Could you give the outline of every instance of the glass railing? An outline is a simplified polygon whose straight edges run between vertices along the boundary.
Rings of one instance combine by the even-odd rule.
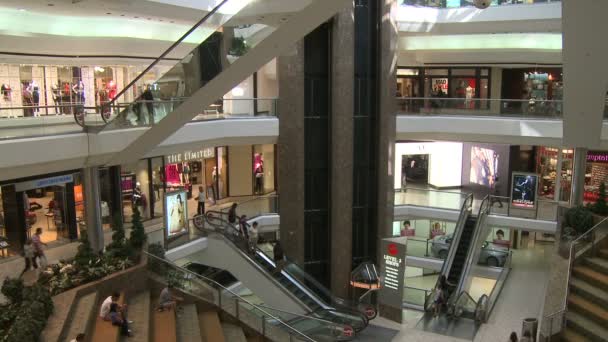
[[[411,98],[396,98],[398,115],[448,116],[475,116],[527,118],[539,119],[543,118],[548,119],[562,118],[563,108],[563,102],[560,100],[521,100],[499,99],[481,99],[447,98],[443,97],[417,98],[409,97]]]
[[[107,129],[114,129],[126,126],[157,124],[174,111],[177,119],[176,124],[195,114],[195,103],[213,104],[213,100],[225,94],[229,89],[221,89],[229,83],[233,86],[241,80],[235,79],[237,74],[245,74],[247,66],[237,63],[240,58],[253,53],[262,61],[268,57],[268,49],[256,50],[257,46],[283,25],[291,23],[299,12],[304,12],[315,3],[311,0],[298,1],[297,6],[293,6],[291,11],[283,11],[280,16],[272,19],[254,15],[250,13],[264,13],[267,9],[267,3],[263,1],[239,0],[224,0],[195,25],[170,47],[146,70],[119,93],[113,101],[106,106],[109,110]],[[152,113],[153,120],[139,122],[131,120],[132,110],[120,108],[113,110],[113,104],[119,102],[130,102],[124,98],[135,92],[138,100],[167,100],[178,99],[182,102],[166,110]],[[192,51],[178,58],[182,60],[161,76],[151,69],[162,58],[168,54],[174,53],[179,45]],[[274,110],[270,104],[257,103],[255,107],[261,112],[270,112]],[[238,87],[233,89],[230,97],[240,94],[245,91]],[[232,65],[236,66],[233,72],[228,72]],[[205,92],[198,91],[210,84]],[[147,80],[154,80],[146,85]],[[211,86],[217,81],[218,86]]]
[[[468,7],[473,6],[472,0],[404,0],[400,2],[402,5],[419,6],[427,7],[444,8],[449,8]],[[491,0],[491,6],[515,5],[532,4],[542,4],[554,2],[559,2],[562,0]]]
[[[279,214],[279,197],[274,194],[269,195],[258,197],[238,203],[236,211],[237,216],[245,215],[249,219],[265,215],[272,214]],[[222,216],[227,217],[230,208],[229,207],[221,209]]]
[[[476,317],[479,321],[483,322],[487,322],[492,311],[503,288],[507,278],[511,270],[512,256],[512,251],[508,255],[507,260],[503,266],[501,271],[490,293],[487,296],[486,294],[482,295],[478,301],[478,306],[476,309]],[[487,300],[482,297],[486,296]]]
[[[407,237],[407,243],[406,256],[421,257],[425,257],[440,258],[436,253],[432,253],[432,239],[426,239],[415,237]]]
[[[510,197],[490,195],[490,201],[489,214],[494,215],[506,216],[531,218],[539,220],[553,221],[557,221],[559,202],[551,200],[538,199],[536,208],[532,216],[528,211],[525,215],[521,215],[521,211],[511,210],[509,205],[510,201]]]
[[[429,189],[422,189],[410,187],[403,189],[395,189],[395,200],[394,202],[395,206],[404,205],[408,205],[437,208],[459,210],[469,194],[468,193]]]
[[[310,317],[286,312],[285,311],[257,305],[240,296],[212,279],[199,275],[156,256],[146,253],[148,258],[147,270],[155,277],[162,282],[168,282],[180,290],[200,300],[214,305],[270,340],[277,341],[323,341],[346,340],[351,339],[350,332],[350,327],[314,317]]]
[[[403,292],[403,304],[407,306],[424,307],[426,298],[428,297],[432,290],[412,287],[405,285]]]
[[[87,107],[77,103],[49,106],[0,107],[0,140],[16,139],[20,138],[44,136],[85,132],[84,126],[90,129],[94,127],[102,128],[105,122],[101,113],[102,107]],[[244,99],[229,99],[219,100],[215,103],[199,110],[199,114],[191,120],[193,121],[246,119],[276,117],[276,98],[256,98]],[[156,100],[152,101],[138,101],[130,103],[119,103],[112,106],[127,112],[126,114],[123,128],[150,126],[171,111],[182,101],[178,100]],[[45,114],[46,109],[57,110],[66,114]],[[261,110],[262,106],[269,110]]]

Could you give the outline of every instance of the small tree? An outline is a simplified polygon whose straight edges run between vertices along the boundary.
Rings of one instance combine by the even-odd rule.
[[[112,257],[117,257],[121,258],[131,256],[129,251],[130,247],[127,244],[124,227],[120,215],[114,215],[114,218],[112,228],[113,232],[112,237],[112,241],[106,248],[106,252]]]
[[[2,293],[12,304],[16,304],[21,302],[23,297],[24,283],[22,278],[11,278],[7,277],[4,281],[1,288]]]
[[[82,267],[89,264],[90,261],[98,257],[98,256],[92,248],[87,235],[86,231],[81,231],[80,244],[78,247],[77,255],[76,253],[74,260],[77,265]]]
[[[135,250],[141,250],[147,238],[145,232],[144,227],[141,221],[141,215],[137,207],[134,207],[132,218],[132,229],[130,234],[129,243]]]
[[[590,210],[583,206],[578,206],[569,209],[566,211],[564,219],[564,228],[573,228],[578,235],[583,234],[593,227],[593,216]]]
[[[602,182],[599,186],[599,197],[597,201],[593,206],[592,208],[593,212],[599,215],[608,215],[608,206],[606,202],[606,187],[604,182]]]

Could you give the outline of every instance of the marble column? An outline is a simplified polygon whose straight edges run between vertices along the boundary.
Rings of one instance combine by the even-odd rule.
[[[352,215],[353,193],[353,145],[354,123],[353,119],[354,109],[354,7],[350,6],[334,17],[332,31],[332,80],[331,148],[331,251],[330,255],[331,283],[332,293],[343,298],[349,298],[350,278],[350,272],[352,268]]]
[[[95,166],[82,169],[84,188],[85,219],[87,232],[87,236],[93,250],[100,251],[104,249],[104,239],[101,215],[101,202],[99,180],[99,169]]]
[[[277,113],[280,118],[279,123],[278,156],[278,189],[281,220],[280,227],[280,239],[286,255],[301,264],[304,260],[304,201],[305,197],[304,190],[305,180],[304,169],[305,165],[304,148],[304,40],[300,40],[286,53],[277,58],[277,71],[280,88],[277,109]]]
[[[571,201],[570,201],[573,206],[579,205],[583,205],[585,179],[586,167],[587,149],[583,148],[576,148],[574,155],[573,171],[571,193]]]
[[[377,185],[378,197],[377,208],[377,261],[381,260],[382,255],[381,246],[382,238],[392,235],[392,228],[394,205],[394,154],[396,130],[396,104],[395,100],[396,86],[397,46],[398,33],[395,18],[397,7],[397,0],[381,0],[379,4],[380,28],[379,47],[380,51],[379,56],[380,72],[378,76],[379,82],[379,118],[377,174],[378,180]],[[402,310],[382,305],[379,309],[381,316],[397,322],[402,322]]]

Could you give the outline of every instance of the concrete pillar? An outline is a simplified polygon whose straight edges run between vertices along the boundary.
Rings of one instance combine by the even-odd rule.
[[[278,157],[278,188],[281,219],[280,230],[281,242],[287,256],[303,265],[304,258],[304,169],[304,41],[300,40],[285,54],[277,58],[277,72],[279,83],[279,98],[277,107],[280,118],[279,122]]]
[[[585,177],[586,165],[587,149],[583,148],[576,148],[574,152],[573,172],[572,181],[571,204],[574,206],[583,204],[584,193]]]
[[[562,1],[563,59],[564,87],[564,123],[563,146],[591,148],[599,146],[606,93],[608,89],[608,69],[605,64],[608,59],[608,46],[605,42],[605,35],[608,30],[608,23],[605,19],[605,15],[608,11],[608,1],[588,0],[578,0],[574,1]]]
[[[394,205],[394,161],[396,130],[396,102],[394,98],[396,91],[397,46],[398,32],[395,19],[397,11],[397,0],[382,0],[379,7],[380,23],[380,55],[379,61],[380,65],[379,84],[379,106],[378,165],[378,179],[377,228],[378,236],[377,241],[378,261],[381,256],[380,246],[382,238],[392,235],[392,228]]]
[[[100,198],[99,175],[98,167],[92,166],[82,169],[84,188],[85,219],[87,230],[87,236],[93,250],[100,251],[104,249],[104,240],[102,223],[101,218],[101,203]]]
[[[349,298],[350,272],[352,268],[352,214],[353,192],[353,137],[354,123],[353,119],[354,109],[354,8],[352,5],[334,17],[332,31],[332,93],[331,142],[331,231],[331,289],[334,294],[343,298]]]

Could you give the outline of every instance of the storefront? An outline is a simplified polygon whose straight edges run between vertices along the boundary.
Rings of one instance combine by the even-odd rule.
[[[79,237],[78,223],[84,219],[84,205],[82,181],[79,172],[74,171],[13,180],[4,182],[0,186],[1,205],[0,210],[0,227],[3,240],[8,243],[8,248],[11,253],[15,254],[21,251],[26,239],[31,237],[38,227],[42,229],[41,241],[45,243],[73,241]]]
[[[90,107],[99,106],[113,100],[119,92],[144,70],[147,64],[137,65],[107,65],[103,66],[83,65],[79,66],[67,65],[9,64],[0,64],[0,83],[1,87],[0,106],[0,117],[27,117],[43,115],[72,114],[82,109],[83,106]],[[169,68],[165,66],[156,66],[140,80],[134,90],[126,93],[118,102],[130,102],[142,94],[146,86],[153,83],[157,77]],[[32,106],[32,108],[20,109],[3,109],[24,106]]]
[[[596,203],[599,197],[599,187],[603,182],[605,185],[608,180],[608,152],[604,151],[587,151],[587,159],[585,176],[585,180],[584,203]]]
[[[540,174],[539,189],[539,195],[546,199],[569,202],[570,198],[574,155],[574,150],[570,149],[562,149],[551,147],[538,147],[536,155],[536,173]]]
[[[472,108],[485,109],[486,104],[480,105],[478,101],[473,101],[473,99],[488,99],[490,96],[490,68],[466,68],[446,67],[428,68],[406,67],[399,67],[397,71],[397,92],[396,96],[401,98],[422,97],[429,98],[438,97],[462,99],[465,101],[453,103],[456,108],[474,109]]]
[[[197,150],[188,150],[160,157],[148,158],[120,167],[120,199],[124,221],[130,223],[133,212],[133,207],[137,206],[144,220],[162,217],[164,212],[163,201],[164,194],[184,190],[187,194],[190,216],[195,215],[200,188],[202,188],[209,205],[234,197],[266,194],[275,191],[276,164],[275,145],[243,145],[201,148]],[[109,190],[107,198],[113,198]]]

